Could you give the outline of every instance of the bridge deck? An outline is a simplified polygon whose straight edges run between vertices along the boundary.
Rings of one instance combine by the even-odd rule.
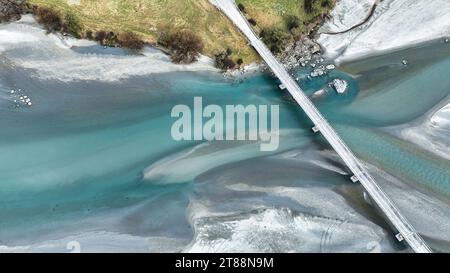
[[[365,167],[356,157],[338,135],[318,110],[300,88],[294,80],[277,60],[266,46],[255,34],[245,18],[241,14],[233,0],[209,0],[219,9],[238,27],[247,38],[251,44],[264,60],[285,87],[308,116],[312,120],[316,127],[339,155],[376,204],[385,215],[395,229],[402,235],[397,237],[404,239],[415,252],[422,253],[428,253],[432,251],[421,237],[403,216],[395,205],[383,190],[379,186],[368,172]]]

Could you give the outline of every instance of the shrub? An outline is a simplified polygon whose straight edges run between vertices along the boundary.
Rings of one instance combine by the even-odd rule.
[[[256,26],[257,24],[256,20],[252,19],[254,18],[249,18],[251,19],[248,19],[248,21],[252,26]]]
[[[91,30],[89,30],[85,32],[85,38],[91,40],[95,39],[94,38],[93,33]]]
[[[287,42],[290,38],[286,33],[279,29],[273,28],[271,29],[263,29],[260,34],[261,37],[264,42],[274,54],[281,52],[284,49]]]
[[[236,67],[236,63],[230,58],[226,58],[223,62],[223,66],[227,69],[232,69]]]
[[[157,41],[158,44],[163,47],[168,48],[169,44],[169,41],[170,35],[165,32],[164,32],[160,34]]]
[[[172,61],[175,63],[191,63],[196,61],[199,55],[199,54],[203,52],[204,46],[201,38],[194,33],[190,31],[179,31],[170,35],[167,40],[167,47],[171,53]]]
[[[66,13],[63,19],[61,19],[60,15],[55,11],[51,9],[45,7],[33,6],[33,12],[35,15],[38,22],[45,27],[47,31],[52,32],[61,31],[67,33],[69,33],[78,38],[82,36],[83,27],[80,21],[76,15],[70,12]]]
[[[315,7],[314,5],[316,2],[316,0],[304,0],[304,6],[305,12],[310,14],[314,12],[315,11]]]
[[[144,42],[135,34],[131,32],[127,32],[119,34],[118,39],[118,43],[121,47],[137,51],[142,50],[144,46]]]
[[[95,35],[94,40],[100,42],[98,43],[103,44],[105,39],[106,39],[107,35],[108,34],[104,31],[97,31]]]
[[[118,38],[116,34],[113,32],[111,31],[106,34],[106,38],[104,39],[103,44],[109,46],[116,46],[118,43]]]
[[[286,18],[286,22],[288,30],[291,31],[293,29],[300,27],[301,23],[300,19],[296,16],[292,15]]]
[[[34,11],[35,14],[37,18],[37,21],[45,27],[47,31],[51,32],[56,31],[60,31],[63,27],[63,23],[59,15],[59,14],[52,10],[44,7],[37,7]]]
[[[245,6],[241,3],[239,3],[238,6],[239,10],[243,13],[247,13],[246,12]]]
[[[220,69],[224,70],[231,69],[235,68],[236,64],[230,57],[231,53],[232,55],[232,51],[229,47],[228,49],[216,55],[215,56],[215,66]]]
[[[241,66],[243,63],[243,59],[241,58],[240,57],[237,61],[237,65]]]
[[[321,7],[324,8],[332,8],[334,3],[333,2],[332,0],[322,0]]]
[[[335,2],[334,0],[303,0],[304,2],[304,9],[306,13],[313,16],[317,16],[327,9],[331,9],[334,6]]]
[[[79,19],[74,14],[69,12],[69,13],[66,14],[64,18],[64,25],[63,27],[65,32],[69,33],[79,38],[80,37],[83,30],[83,27]]]

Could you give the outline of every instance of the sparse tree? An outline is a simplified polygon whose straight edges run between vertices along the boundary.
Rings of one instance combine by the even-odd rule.
[[[172,61],[175,63],[191,63],[196,61],[199,55],[203,52],[204,46],[202,41],[200,37],[194,33],[190,31],[179,31],[170,35],[167,40],[167,47],[171,53]]]

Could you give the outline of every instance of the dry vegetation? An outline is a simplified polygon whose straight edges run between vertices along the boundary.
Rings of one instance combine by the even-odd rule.
[[[94,36],[99,31],[112,32],[117,34],[129,32],[137,34],[145,43],[156,45],[160,37],[179,31],[191,31],[200,37],[204,46],[203,53],[211,57],[225,50],[229,47],[233,48],[233,59],[242,58],[247,64],[258,59],[257,54],[248,46],[246,41],[230,22],[206,0],[82,0],[80,5],[69,5],[66,0],[29,0],[30,3],[53,9],[63,17],[67,13],[71,13],[78,18],[82,24],[84,32],[80,33],[83,37]]]
[[[191,31],[178,31],[169,35],[167,39],[163,45],[168,49],[171,54],[172,61],[175,63],[191,63],[196,61],[199,56],[199,54],[203,53],[204,46],[201,38],[197,35]]]
[[[51,17],[40,19],[47,22],[48,28],[57,29],[60,22],[62,30],[78,36],[96,40],[105,45],[118,45],[138,50],[145,43],[163,46],[169,49],[175,62],[189,62],[196,59],[200,52],[211,57],[224,56],[224,52],[232,52],[224,58],[226,66],[248,63],[259,60],[258,56],[228,19],[206,0],[82,0],[80,5],[69,5],[66,0],[27,0],[32,4],[52,10],[59,15],[60,21]],[[307,32],[307,24],[331,8],[335,0],[235,0],[258,32],[264,31],[266,41],[275,41],[271,47],[276,51],[280,50],[285,46],[276,42],[282,38],[286,38],[290,41]],[[311,10],[305,11],[305,5],[306,1],[311,1]],[[171,41],[173,45],[169,48],[167,41]],[[178,33],[184,33],[183,35],[173,36]]]

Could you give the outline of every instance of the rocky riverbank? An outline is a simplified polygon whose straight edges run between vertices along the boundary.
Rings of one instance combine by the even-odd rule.
[[[29,11],[28,7],[27,6],[26,0],[0,0],[0,23],[18,20],[21,18],[21,15]]]

